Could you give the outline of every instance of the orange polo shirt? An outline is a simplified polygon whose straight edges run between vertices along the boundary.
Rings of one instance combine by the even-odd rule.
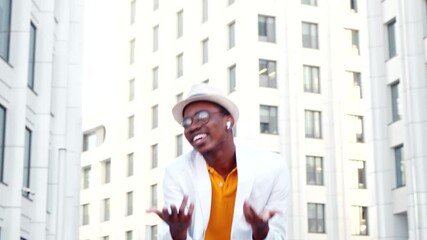
[[[231,236],[231,232],[236,194],[238,178],[237,173],[237,169],[235,168],[229,173],[225,180],[222,176],[215,171],[212,167],[208,166],[208,169],[212,187],[212,197],[211,206],[210,217],[208,225],[205,236],[204,240],[229,240]]]

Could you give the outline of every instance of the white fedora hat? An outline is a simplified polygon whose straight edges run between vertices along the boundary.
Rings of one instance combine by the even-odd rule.
[[[192,87],[186,99],[178,103],[172,108],[172,112],[175,119],[180,125],[183,120],[183,111],[188,104],[195,102],[203,101],[212,102],[217,104],[223,107],[230,113],[233,118],[235,124],[237,121],[239,116],[239,112],[237,107],[234,102],[227,98],[219,89],[215,88],[208,84],[204,83],[200,83],[192,86]]]

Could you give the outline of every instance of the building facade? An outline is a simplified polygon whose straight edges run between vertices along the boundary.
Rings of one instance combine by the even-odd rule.
[[[82,178],[80,239],[157,239],[157,226],[160,221],[156,215],[146,215],[145,210],[151,207],[162,208],[162,174],[165,166],[182,153],[191,149],[182,134],[182,129],[173,119],[171,110],[175,103],[186,96],[191,84],[207,81],[221,89],[239,105],[241,117],[233,130],[238,143],[255,145],[280,153],[290,166],[292,181],[292,205],[288,239],[426,239],[426,178],[425,172],[427,157],[423,146],[426,136],[426,112],[422,105],[427,100],[425,68],[426,1],[418,0],[408,3],[396,0],[375,1],[353,0],[318,1],[314,0],[288,1],[216,1],[202,0],[194,2],[158,0],[149,1],[127,0],[115,7],[116,20],[110,30],[117,33],[114,69],[103,68],[102,72],[113,82],[109,103],[101,110],[85,116],[81,173]]]
[[[368,73],[366,84],[370,92],[369,97],[369,107],[366,112],[370,121],[367,131],[369,135],[369,158],[374,160],[369,167],[368,176],[371,197],[370,206],[370,211],[374,213],[375,221],[371,222],[373,239],[427,239],[427,177],[424,173],[427,166],[427,150],[425,146],[427,129],[427,117],[425,103],[427,99],[426,50],[427,22],[426,1],[415,1],[407,2],[392,0],[379,2],[367,1],[368,34],[369,38]]]
[[[23,1],[1,0],[0,5],[0,240],[17,239],[52,239],[78,239],[79,176],[81,149],[81,52],[82,28],[81,15],[83,6],[82,1]]]

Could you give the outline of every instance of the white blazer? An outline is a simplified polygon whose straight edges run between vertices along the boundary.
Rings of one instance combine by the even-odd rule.
[[[281,214],[276,214],[269,222],[269,226],[270,230],[266,239],[271,240],[286,239],[287,229],[288,213],[290,198],[290,183],[289,170],[285,160],[281,155],[267,151],[236,146],[236,152],[238,181],[231,235],[232,240],[252,240],[252,231],[250,226],[245,220],[243,212],[243,205],[246,198],[258,213],[268,209],[281,211]],[[192,218],[192,222],[187,235],[187,240],[203,240],[208,225],[211,207],[211,184],[207,168],[206,162],[201,154],[194,150],[179,157],[166,168],[163,185],[163,189],[165,206],[168,207],[173,204],[179,208],[184,195],[188,195],[190,200],[195,206]],[[159,229],[159,239],[166,240],[171,238],[168,225],[163,222]]]

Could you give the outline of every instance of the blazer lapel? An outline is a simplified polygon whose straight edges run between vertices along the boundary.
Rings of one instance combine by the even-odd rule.
[[[202,222],[202,226],[195,224],[195,232],[194,236],[200,236],[194,239],[203,238],[205,229],[206,229],[209,221],[211,206],[211,185],[205,160],[201,154],[196,151],[193,151],[192,156],[193,165],[195,169],[194,183],[196,187],[196,191],[197,195],[195,206],[201,213]]]
[[[254,158],[250,155],[250,151],[236,147],[236,158],[238,173],[238,181],[236,197],[235,202],[235,207],[233,219],[233,228],[239,222],[241,222],[241,218],[244,218],[243,213],[243,205],[245,200],[249,198],[252,188],[254,180],[254,168],[252,162]]]

